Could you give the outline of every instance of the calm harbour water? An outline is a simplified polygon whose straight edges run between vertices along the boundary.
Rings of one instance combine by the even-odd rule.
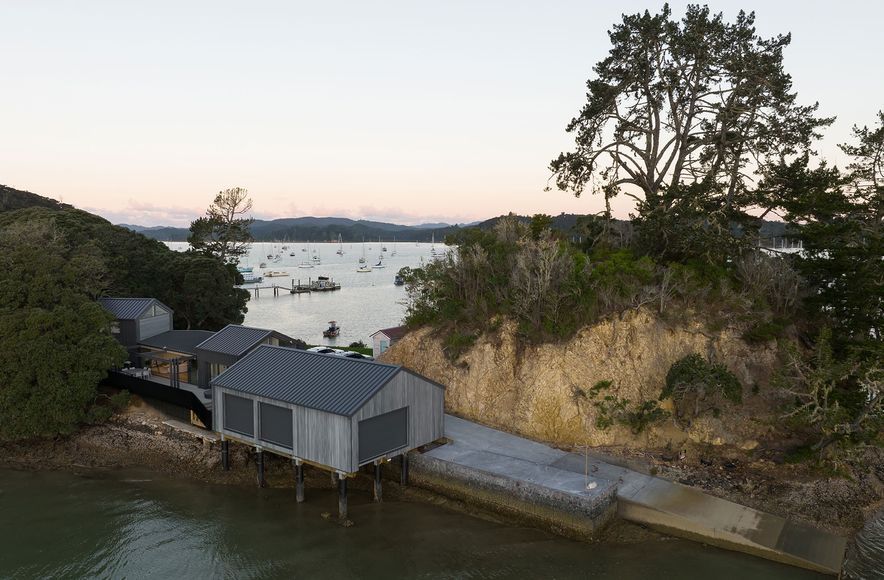
[[[422,503],[390,501],[374,505],[363,492],[350,494],[351,528],[343,528],[320,518],[323,511],[334,512],[336,498],[331,491],[309,490],[306,504],[295,503],[292,490],[238,488],[162,478],[148,472],[96,472],[85,475],[56,472],[0,471],[0,577],[19,579],[42,578],[443,578],[593,578],[626,579],[671,578],[728,580],[759,579],[810,579],[822,576],[760,559],[676,539],[657,540],[635,544],[587,544],[569,541],[534,529],[502,525]]]
[[[405,312],[405,288],[393,285],[394,278],[399,269],[405,266],[416,267],[431,259],[431,243],[387,242],[381,244],[376,241],[365,243],[366,264],[375,265],[384,244],[387,248],[383,261],[385,268],[357,274],[358,260],[362,254],[362,243],[343,243],[344,256],[337,255],[338,243],[310,244],[310,252],[303,252],[307,245],[302,243],[254,243],[249,254],[240,261],[240,266],[253,266],[256,276],[272,270],[287,272],[287,276],[265,278],[259,286],[276,285],[290,287],[293,280],[305,284],[318,276],[327,276],[342,285],[341,291],[298,294],[283,293],[276,298],[270,290],[261,290],[259,298],[251,297],[244,324],[257,327],[274,329],[312,344],[346,345],[360,340],[370,345],[369,335],[380,329],[400,325]],[[334,319],[343,330],[337,339],[324,339],[322,333]],[[299,264],[310,257],[315,248],[322,262],[309,269],[299,268]],[[166,242],[171,249],[182,251],[188,247],[185,242]],[[279,263],[266,258],[267,254],[281,254]],[[438,243],[434,245],[437,253],[446,252],[446,247]],[[267,262],[265,269],[258,266],[263,262]]]

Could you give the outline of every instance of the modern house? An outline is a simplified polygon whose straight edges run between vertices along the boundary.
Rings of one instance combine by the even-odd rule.
[[[120,343],[128,349],[134,349],[143,340],[173,329],[173,310],[154,298],[127,298],[105,297],[97,301],[116,318],[111,327],[111,332]]]
[[[372,338],[372,345],[373,357],[376,358],[408,333],[406,326],[399,326],[380,330],[369,336]]]
[[[231,324],[208,337],[196,346],[194,350],[198,363],[198,376],[197,383],[200,387],[209,388],[212,379],[219,375],[225,370],[260,345],[285,346],[291,346],[295,343],[294,339],[276,331]]]
[[[213,428],[224,437],[292,458],[295,462],[313,464],[343,474],[355,473],[363,465],[382,462],[443,437],[444,387],[403,367],[366,360],[352,359],[263,344],[212,380],[214,408]]]

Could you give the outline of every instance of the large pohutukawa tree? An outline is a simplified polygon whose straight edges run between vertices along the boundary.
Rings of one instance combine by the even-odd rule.
[[[783,65],[783,50],[792,40],[788,34],[766,39],[756,34],[754,13],[740,12],[732,24],[703,6],[689,5],[682,20],[674,20],[668,4],[657,14],[626,15],[609,33],[612,46],[607,57],[594,66],[594,76],[587,83],[587,102],[566,129],[575,136],[575,150],[561,153],[550,165],[557,188],[579,195],[588,190],[605,196],[606,212],[610,216],[610,198],[623,194],[635,199],[638,221],[654,232],[651,247],[661,254],[680,258],[686,244],[707,245],[702,236],[730,237],[733,223],[745,220],[747,208],[764,205],[763,193],[755,188],[755,179],[769,165],[808,151],[819,130],[834,120],[817,116],[817,104],[801,106]],[[697,234],[695,238],[684,240],[685,232]]]

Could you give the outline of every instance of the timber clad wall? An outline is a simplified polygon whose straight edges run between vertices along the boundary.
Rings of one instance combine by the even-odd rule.
[[[402,368],[351,416],[326,412],[217,385],[213,386],[215,429],[226,436],[279,453],[347,473],[358,471],[359,467],[380,457],[398,455],[441,438],[444,433],[444,388]],[[251,409],[254,424],[260,427],[246,436],[243,429],[227,422],[228,414],[226,408],[231,400],[238,407],[244,398],[256,402]],[[369,433],[369,441],[360,442],[360,421]],[[329,389],[334,392],[334,376],[329,378]],[[232,417],[238,417],[243,412],[237,411]],[[303,356],[328,356],[306,354]],[[285,421],[290,423],[287,431]]]

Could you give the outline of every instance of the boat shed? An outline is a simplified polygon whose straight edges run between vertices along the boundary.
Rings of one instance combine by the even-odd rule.
[[[247,354],[259,346],[265,344],[276,346],[290,346],[294,344],[294,339],[276,331],[238,325],[230,324],[197,345],[194,350],[198,363],[198,385],[204,388],[209,388],[212,380]]]
[[[354,359],[287,348],[261,345],[213,380],[214,428],[222,437],[242,442],[304,462],[347,474],[357,472],[362,465],[381,462],[443,437],[444,387],[403,367],[361,359]]]

